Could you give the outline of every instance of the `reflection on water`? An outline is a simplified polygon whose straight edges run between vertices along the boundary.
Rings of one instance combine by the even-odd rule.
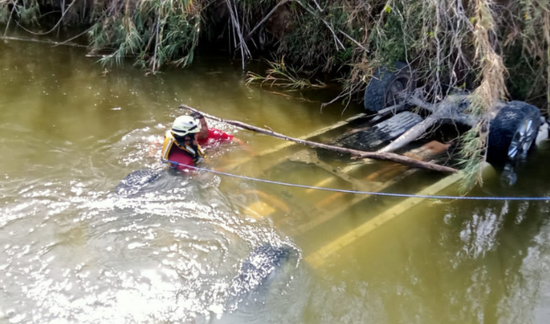
[[[0,137],[3,148],[9,157],[0,160],[2,181],[0,188],[0,267],[0,318],[12,322],[48,322],[62,319],[71,322],[191,322],[219,318],[227,308],[228,288],[250,251],[263,244],[294,246],[293,242],[264,221],[259,221],[242,214],[218,189],[221,178],[202,175],[188,177],[164,171],[154,183],[130,195],[119,195],[113,189],[125,175],[136,169],[158,168],[156,153],[151,147],[180,112],[176,109],[181,101],[233,118],[244,119],[262,112],[276,124],[289,124],[278,108],[263,112],[257,106],[263,102],[270,107],[282,107],[289,101],[243,87],[238,70],[224,63],[197,65],[197,70],[175,71],[156,77],[144,77],[142,71],[124,67],[107,73],[77,51],[16,43],[0,44]],[[298,299],[285,294],[306,281],[293,281],[303,270],[297,265],[289,269],[283,289],[276,295],[263,295],[265,315],[271,307],[280,307]],[[303,107],[295,114],[304,116],[305,131],[317,126],[315,122],[330,123],[340,117],[336,114],[309,119],[307,107]],[[243,154],[239,148],[230,146],[217,149],[211,155],[231,159]],[[252,142],[254,134],[239,134],[243,140]],[[236,133],[236,129],[212,123],[227,132]],[[17,56],[20,51],[26,51],[26,57]]]
[[[43,196],[33,197],[32,206],[42,205],[45,213],[39,212],[36,207],[22,206],[17,210],[4,210],[4,214],[13,214],[14,218],[5,220],[0,233],[3,238],[3,271],[6,275],[1,278],[3,315],[15,322],[24,321],[45,322],[60,318],[78,322],[171,321],[184,322],[199,316],[221,315],[224,310],[228,287],[239,268],[239,261],[245,258],[250,248],[267,242],[274,245],[289,244],[271,228],[241,216],[216,189],[193,180],[167,174],[165,181],[171,183],[171,190],[148,190],[140,196],[128,198],[109,193],[94,196],[72,194],[63,204],[46,200]]]
[[[0,44],[0,144],[5,155],[0,162],[0,322],[19,323],[69,322],[210,323],[547,323],[550,316],[550,236],[549,202],[463,201],[428,202],[370,233],[332,257],[324,268],[312,268],[302,257],[395,203],[397,199],[379,198],[370,200],[338,216],[337,221],[304,234],[289,235],[304,217],[314,219],[323,208],[337,208],[323,195],[204,173],[185,176],[158,168],[154,144],[179,112],[178,103],[186,103],[223,118],[240,120],[297,137],[343,119],[338,108],[319,113],[319,103],[294,100],[260,89],[244,87],[239,66],[219,59],[207,59],[186,70],[167,71],[159,75],[145,77],[142,71],[127,67],[106,70],[75,49],[9,42]],[[230,298],[231,285],[243,270],[251,251],[266,244],[276,247],[290,246],[297,251],[297,261],[277,266],[276,278],[252,293],[239,296],[235,312],[228,314],[235,301]],[[545,166],[550,154],[546,146],[519,176],[517,186],[501,189],[497,175],[489,176],[484,187],[472,195],[510,196],[515,195],[548,196],[550,173]],[[313,170],[309,165],[290,163],[264,173],[263,177],[306,184],[324,183],[328,171]],[[120,194],[114,189],[128,173],[141,169],[158,170],[159,176],[138,190]],[[210,151],[209,167],[219,168],[249,155],[241,147],[229,145]],[[241,138],[257,151],[275,146],[280,141],[213,122],[216,126]],[[412,184],[401,184],[394,189],[405,193],[423,181],[430,182],[436,177],[422,173]],[[259,217],[274,210],[285,216],[280,219]],[[251,164],[242,173],[258,172],[263,166]],[[322,202],[317,209],[307,209],[305,205]],[[345,196],[333,202],[348,202],[354,198]],[[345,117],[360,111],[350,109]],[[259,213],[250,214],[252,204]]]

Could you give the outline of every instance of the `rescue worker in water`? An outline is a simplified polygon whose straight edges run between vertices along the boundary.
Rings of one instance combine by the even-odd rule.
[[[185,171],[193,169],[188,166],[198,166],[204,159],[204,153],[198,142],[198,134],[201,129],[201,125],[200,121],[190,116],[180,116],[175,119],[172,125],[171,129],[167,130],[163,141],[161,157],[161,162],[168,163],[173,167]]]

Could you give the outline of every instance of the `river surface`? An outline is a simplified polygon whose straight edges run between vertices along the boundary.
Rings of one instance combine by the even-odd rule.
[[[244,85],[240,64],[217,58],[200,59],[186,70],[171,69],[151,76],[129,64],[105,69],[80,48],[51,46],[43,44],[9,41],[0,43],[0,200],[0,323],[205,323],[209,322],[264,323],[550,323],[550,202],[484,201],[428,201],[368,233],[326,259],[321,266],[308,264],[308,255],[361,224],[365,220],[400,202],[395,198],[375,198],[342,212],[331,224],[302,233],[294,231],[304,218],[314,219],[319,209],[303,209],[326,199],[328,193],[308,196],[302,188],[283,189],[279,186],[204,172],[185,175],[164,171],[152,187],[126,195],[117,194],[114,189],[127,174],[140,169],[162,170],[158,163],[158,142],[175,117],[183,113],[177,106],[184,103],[223,118],[237,120],[299,137],[363,111],[354,105],[341,115],[341,106],[329,106],[320,113],[320,102],[331,98],[326,90],[302,98],[299,94]],[[297,261],[278,270],[278,279],[235,309],[228,306],[229,288],[251,250],[266,244],[289,247],[297,253]],[[470,195],[495,196],[550,196],[550,146],[544,143],[521,172],[516,187],[503,189],[495,172],[487,173],[484,187],[475,189]],[[240,138],[246,145],[225,144],[210,148],[208,167],[218,169],[280,144],[280,140],[238,129],[224,123],[210,124]],[[324,176],[308,164],[289,163],[262,173],[262,163],[250,162],[246,167],[230,169],[232,173],[310,185],[343,186],[337,182],[323,183]],[[393,187],[393,191],[412,192],[440,178],[434,173],[418,172],[416,178]],[[353,195],[343,195],[340,205],[353,200]],[[282,217],[267,216],[276,208]],[[343,168],[347,163],[336,161],[334,167]],[[446,193],[456,194],[456,187]]]

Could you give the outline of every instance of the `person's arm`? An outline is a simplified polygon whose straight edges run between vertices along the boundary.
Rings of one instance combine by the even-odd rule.
[[[200,131],[197,135],[197,139],[200,140],[205,140],[208,138],[209,134],[209,129],[208,124],[206,120],[203,115],[197,112],[193,112],[190,116],[200,121],[201,127]]]
[[[209,133],[209,137],[210,137],[214,140],[219,142],[226,143],[232,142],[238,145],[252,155],[255,155],[254,151],[250,148],[248,144],[242,140],[234,136],[235,135],[228,134],[220,130],[216,129],[212,129]]]
[[[250,147],[247,143],[236,137],[233,137],[231,141],[237,144],[250,154],[253,155],[255,155],[255,153]]]
[[[239,145],[245,150],[252,155],[255,155],[255,152],[250,148],[248,144],[233,135],[228,134],[220,130],[216,129],[210,130],[206,121],[203,115],[197,112],[194,112],[190,115],[201,122],[201,129],[198,135],[198,139],[202,141],[207,140],[210,136],[214,140],[222,142],[232,142]]]

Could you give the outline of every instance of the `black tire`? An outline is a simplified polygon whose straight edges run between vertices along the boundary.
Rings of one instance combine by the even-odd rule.
[[[541,115],[540,110],[536,107],[521,101],[511,101],[505,107],[501,108],[494,120],[490,123],[487,153],[487,162],[497,167],[502,167],[508,162],[516,163],[521,162],[533,149],[540,125],[540,119]],[[521,142],[523,143],[515,154],[510,152],[512,141],[517,142],[514,138],[516,136],[521,137],[520,130],[525,128],[527,126],[529,130]]]
[[[395,97],[395,92],[405,90],[409,93],[412,92],[416,87],[416,73],[406,63],[400,62],[396,62],[393,70],[386,67],[378,68],[373,75],[364,93],[364,108],[373,112],[377,112],[389,106],[397,104],[402,101]]]

